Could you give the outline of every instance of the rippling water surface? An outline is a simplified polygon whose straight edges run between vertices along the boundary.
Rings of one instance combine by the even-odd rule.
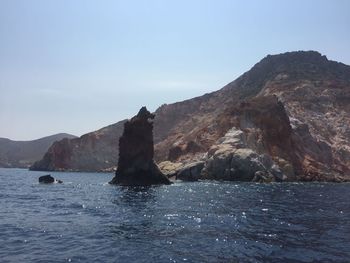
[[[293,183],[277,184],[231,183],[222,182],[176,183],[172,185],[138,189],[111,186],[107,184],[113,175],[97,173],[50,173],[56,178],[63,180],[65,184],[42,185],[37,183],[38,177],[44,173],[15,169],[0,169],[0,262],[183,262],[350,262],[350,184]]]

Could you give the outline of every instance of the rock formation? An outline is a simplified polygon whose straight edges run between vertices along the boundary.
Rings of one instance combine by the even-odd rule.
[[[118,166],[114,179],[109,183],[127,186],[145,186],[159,184],[170,184],[169,180],[160,170],[153,160],[154,153],[153,136],[153,123],[154,115],[149,112],[146,107],[142,107],[138,114],[124,124],[124,130],[122,135],[119,140],[119,155]]]
[[[156,162],[171,161],[165,167],[177,167],[169,174],[174,175],[183,167],[196,162],[206,162],[199,177],[191,174],[191,178],[210,178],[214,176],[211,171],[216,171],[215,161],[221,162],[223,156],[249,160],[271,159],[270,167],[264,167],[270,172],[274,171],[279,178],[282,171],[284,180],[323,181],[339,181],[350,180],[350,67],[341,63],[331,61],[317,52],[311,51],[300,51],[266,56],[250,70],[218,91],[184,101],[162,106],[155,111],[154,126],[155,158]],[[110,150],[116,146],[111,143],[112,133],[114,142],[120,136],[123,123],[117,123],[118,131],[107,130],[103,136],[96,136],[96,132],[88,134],[83,138],[70,140],[64,143],[57,143],[49,149],[45,164],[36,167],[47,169],[100,170],[110,167],[116,166],[116,161],[108,158],[117,152]],[[234,165],[231,159],[230,166],[224,167],[231,172],[215,175],[216,179],[238,180],[240,176],[231,169],[244,169]],[[255,174],[250,170],[244,178],[251,181]],[[228,137],[233,136],[230,132],[241,134],[242,139]],[[108,150],[112,155],[107,155]]]
[[[180,180],[187,181],[197,181],[202,178],[201,174],[203,167],[204,169],[205,162],[203,161],[197,161],[199,162],[190,163],[182,167],[176,172],[176,176],[175,178]]]
[[[229,122],[222,125],[233,127],[209,149],[207,162],[203,171],[202,176],[208,179],[237,180],[242,181],[252,181],[255,176],[258,172],[272,175],[275,181],[280,181],[286,179],[293,180],[295,175],[294,171],[290,172],[289,168],[293,167],[300,170],[292,140],[292,129],[290,125],[289,120],[282,103],[274,96],[267,96],[254,98],[240,103],[240,105],[229,108],[224,114],[219,117],[223,122]]]
[[[50,175],[43,175],[45,176],[40,176],[38,180],[39,180],[39,183],[47,184],[56,183],[54,182],[59,183],[64,183],[60,180],[57,180],[53,177]]]

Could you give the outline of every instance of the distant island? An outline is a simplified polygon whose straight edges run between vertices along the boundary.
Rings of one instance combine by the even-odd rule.
[[[271,181],[328,181],[341,182],[350,180],[350,66],[329,60],[318,52],[312,51],[298,51],[275,55],[269,55],[263,59],[250,70],[218,91],[188,100],[159,107],[155,112],[154,129],[155,159],[164,173],[185,180],[211,179],[220,180],[237,180],[246,181],[257,180],[256,171],[262,171],[258,177]],[[124,120],[78,138],[66,139],[56,142],[50,147],[42,159],[31,165],[31,170],[58,171],[110,171],[116,168],[118,160],[118,141],[123,132]]]

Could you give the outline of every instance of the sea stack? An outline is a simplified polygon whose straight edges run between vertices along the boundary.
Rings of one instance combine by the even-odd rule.
[[[169,180],[160,170],[153,160],[154,155],[153,132],[153,120],[155,116],[148,111],[146,107],[142,107],[136,116],[135,116],[124,124],[124,130],[122,135],[119,140],[119,154],[118,167],[115,176],[109,184],[114,184],[126,186],[147,186],[161,184],[170,184]]]

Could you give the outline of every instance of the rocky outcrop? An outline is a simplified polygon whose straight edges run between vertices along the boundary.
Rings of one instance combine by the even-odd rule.
[[[144,106],[135,117],[125,123],[123,133],[119,140],[119,154],[118,167],[115,176],[110,183],[126,186],[146,186],[158,184],[170,184],[169,179],[162,173],[153,160],[154,153],[153,136],[153,123],[154,115],[149,112]]]
[[[275,182],[275,177],[270,173],[261,171],[257,171],[255,174],[253,180],[252,178],[252,182],[264,183],[268,183]]]
[[[205,163],[204,161],[197,161],[199,162],[190,163],[186,165],[177,171],[176,175],[176,179],[184,181],[197,181],[202,178],[202,175],[201,174],[204,167]]]
[[[159,169],[169,178],[174,177],[175,177],[177,173],[184,165],[183,163],[174,163],[170,161],[165,161],[158,164]]]
[[[204,179],[225,180],[236,181],[252,181],[258,171],[271,175],[274,179],[274,181],[281,181],[287,179],[279,169],[278,165],[275,164],[269,155],[263,153],[259,154],[248,146],[247,135],[242,131],[236,128],[232,128],[214,145],[211,147],[208,153],[208,158],[201,173],[201,178]]]
[[[239,149],[234,149],[224,148],[216,151],[212,157],[210,157],[206,163],[205,170],[203,171],[205,179],[225,180],[236,181],[251,181],[257,171],[267,171],[267,168],[262,164],[260,160],[260,156],[250,149],[245,148]]]
[[[239,149],[248,149],[258,156],[268,156],[276,167],[281,171],[288,180],[325,181],[337,181],[350,180],[350,66],[329,60],[315,51],[298,51],[265,57],[250,70],[218,91],[188,100],[171,104],[165,104],[156,110],[154,124],[155,160],[159,162],[168,161],[184,165],[205,160],[204,170],[212,160],[222,160],[215,153],[215,147],[223,150],[227,145],[221,145],[227,132],[233,129],[242,132],[245,145],[230,145],[232,156]],[[49,150],[44,162],[39,164],[37,168],[58,170],[62,169],[83,170],[101,170],[116,166],[116,142],[122,131],[122,124],[118,123],[118,129],[107,129],[105,135],[101,136],[91,133],[82,138],[56,144]],[[237,178],[235,174],[227,178]],[[247,178],[253,177],[250,171]],[[210,172],[206,176],[211,177]]]
[[[237,107],[233,107],[229,112],[232,117],[233,126],[235,127],[243,132],[247,147],[253,150],[259,154],[262,154],[272,159],[273,163],[268,162],[271,167],[274,164],[278,166],[287,177],[290,180],[294,180],[296,175],[301,173],[301,166],[297,156],[295,145],[292,136],[293,132],[290,123],[289,118],[282,102],[278,100],[277,96],[271,95],[261,97],[259,96],[243,102]]]

